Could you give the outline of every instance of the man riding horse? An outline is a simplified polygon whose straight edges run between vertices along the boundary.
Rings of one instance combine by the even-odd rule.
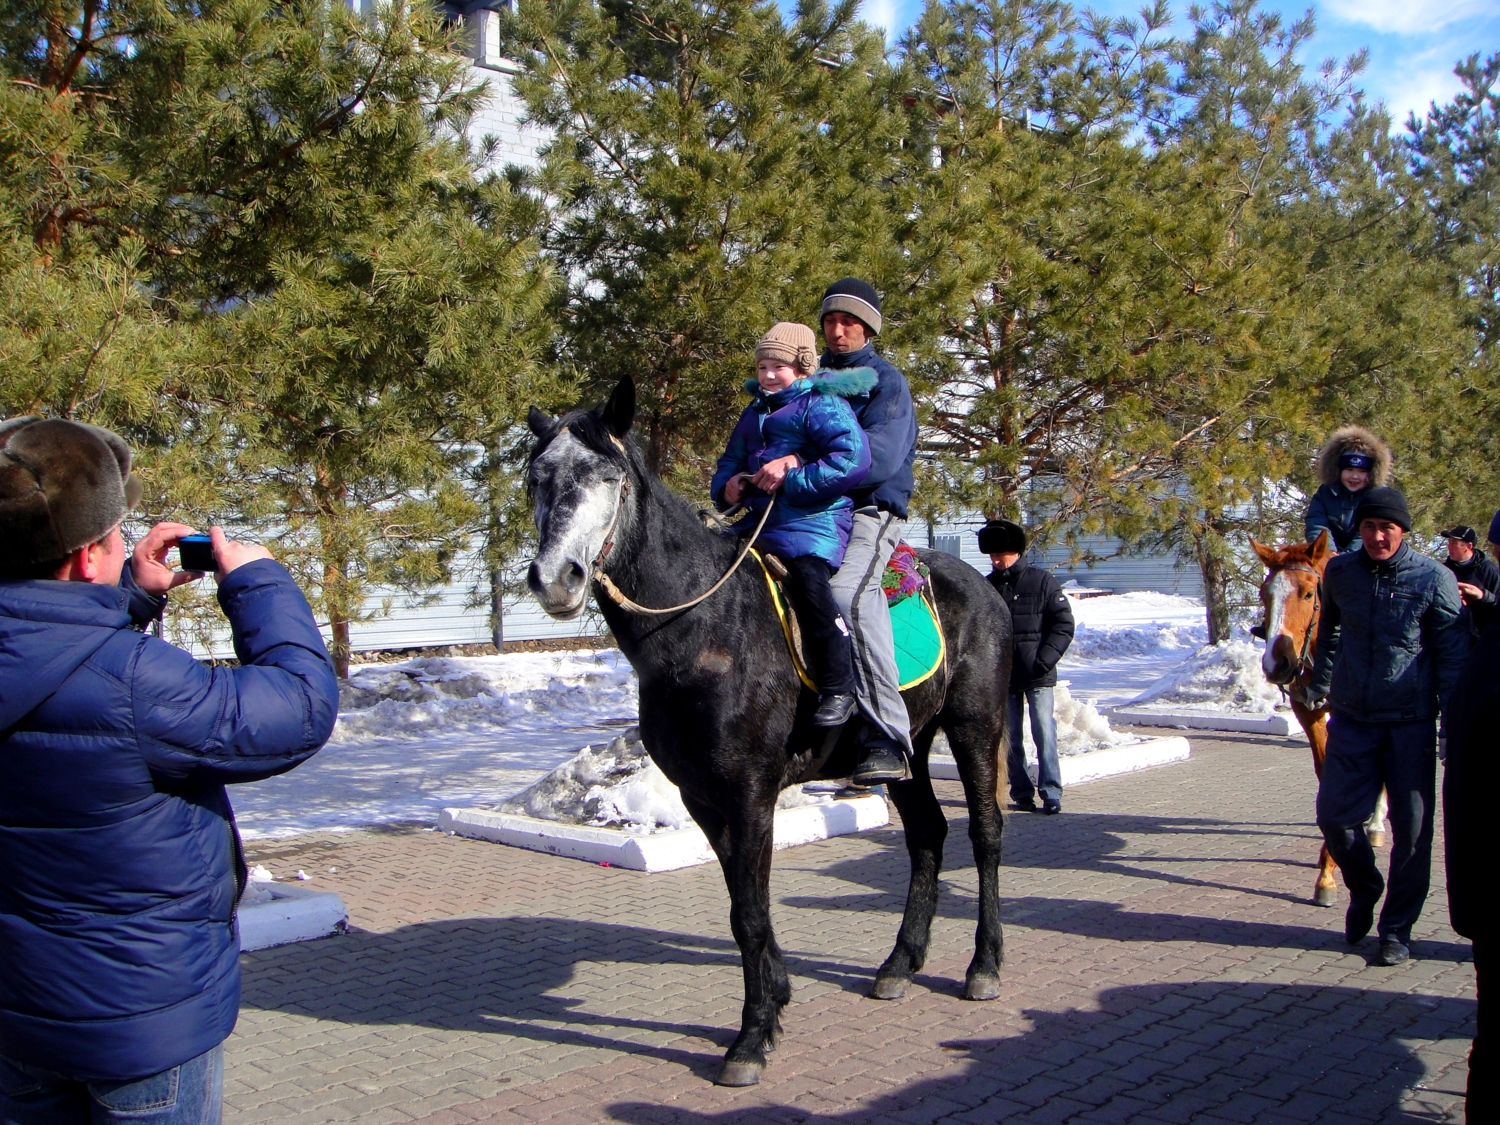
[[[830,285],[824,294],[819,316],[827,348],[820,362],[831,371],[868,366],[880,377],[874,389],[849,399],[870,446],[870,468],[861,485],[850,494],[854,503],[853,524],[843,562],[831,582],[836,602],[853,635],[857,699],[863,721],[860,733],[861,755],[852,778],[857,786],[899,781],[910,776],[907,763],[912,754],[910,719],[900,693],[890,613],[882,583],[885,568],[904,532],[914,480],[913,469],[918,429],[911,393],[902,372],[875,351],[873,340],[882,327],[881,301],[874,287],[866,281],[848,276]]]

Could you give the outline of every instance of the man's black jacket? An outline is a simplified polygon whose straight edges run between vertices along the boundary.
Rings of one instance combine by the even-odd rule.
[[[1477,603],[1465,603],[1464,614],[1468,619],[1471,634],[1476,640],[1494,615],[1500,590],[1500,568],[1476,549],[1464,563],[1457,563],[1450,559],[1445,560],[1444,564],[1454,575],[1457,582],[1471,584],[1484,590],[1484,597]]]
[[[1070,605],[1058,582],[1049,570],[1029,565],[1024,557],[1007,569],[992,571],[987,578],[1004,599],[1011,613],[1014,642],[1014,655],[1010,689],[1013,693],[1036,688],[1053,686],[1057,683],[1056,666],[1071,644],[1075,627]]]

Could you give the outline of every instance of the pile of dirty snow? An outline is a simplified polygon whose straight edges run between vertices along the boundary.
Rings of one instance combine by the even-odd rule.
[[[1060,681],[1053,690],[1053,708],[1056,724],[1059,756],[1071,756],[1142,741],[1139,736],[1113,730],[1107,718],[1099,712],[1093,704],[1072,694],[1068,681]],[[1035,779],[1037,751],[1030,727],[1030,716],[1028,711],[1023,720],[1023,751],[1030,772]],[[933,744],[933,753],[951,756],[951,749],[941,732]]]
[[[614,828],[633,833],[645,834],[686,828],[691,822],[676,786],[670,782],[650,758],[634,726],[604,745],[585,747],[561,765],[495,808],[501,813],[526,816],[560,823]],[[783,791],[776,806],[781,809],[828,802],[833,798],[804,791],[800,785]]]
[[[1069,681],[1060,681],[1054,689],[1054,714],[1057,726],[1058,751],[1060,756],[1083,754],[1091,751],[1140,741],[1138,736],[1113,731],[1107,718],[1101,714],[1091,702],[1071,695]],[[1024,723],[1024,743],[1030,756],[1034,758],[1035,750],[1028,716]]]
[[[1127,704],[1132,709],[1167,712],[1196,712],[1264,715],[1287,707],[1280,691],[1267,681],[1261,667],[1261,647],[1242,640],[1231,640],[1215,645],[1204,645]]]
[[[1059,665],[1059,673],[1067,678],[1073,695],[1099,705],[1118,705],[1142,692],[1206,642],[1206,622],[1201,599],[1147,591],[1138,591],[1121,594],[1069,599],[1075,622],[1075,639]]]
[[[638,709],[635,677],[623,655],[614,649],[519,653],[488,657],[417,658],[400,664],[356,665],[341,689],[341,714],[328,746],[289,774],[256,783],[232,786],[231,796],[243,834],[251,839],[400,821],[435,822],[443,807],[490,803],[513,794],[570,757],[586,742],[603,741],[635,722]]]

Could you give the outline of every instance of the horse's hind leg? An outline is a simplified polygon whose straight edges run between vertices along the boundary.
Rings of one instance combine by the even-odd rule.
[[[1003,938],[998,887],[998,869],[1001,858],[1003,818],[998,802],[998,791],[1004,780],[1004,726],[997,729],[992,714],[977,718],[948,721],[945,726],[964,787],[969,811],[969,834],[973,845],[978,879],[979,909],[975,954],[966,974],[964,999],[987,1000],[997,998],[1000,991],[999,971],[1003,960]]]
[[[902,819],[906,844],[911,862],[911,875],[903,919],[893,951],[879,969],[870,994],[875,999],[892,1000],[903,996],[912,978],[925,962],[938,895],[938,878],[948,824],[933,791],[928,768],[928,754],[937,726],[932,722],[914,740],[916,750],[912,779],[887,786]]]
[[[716,1082],[728,1086],[746,1086],[758,1083],[766,1063],[766,1052],[774,1048],[781,1008],[790,1001],[791,991],[783,957],[772,931],[769,900],[769,879],[772,854],[774,803],[768,802],[765,808],[744,808],[744,823],[727,823],[714,812],[686,801],[686,805],[704,831],[719,858],[731,900],[730,925],[741,954],[745,993],[740,1034],[727,1052]]]

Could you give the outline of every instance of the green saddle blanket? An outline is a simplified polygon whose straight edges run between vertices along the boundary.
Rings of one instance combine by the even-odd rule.
[[[943,664],[946,653],[945,642],[935,610],[929,600],[931,587],[928,583],[916,594],[904,598],[890,609],[899,682],[902,690],[914,687],[930,678]],[[801,637],[794,612],[781,584],[773,579],[759,553],[755,552],[770,589],[787,644],[799,676],[807,687],[817,690],[807,671],[801,649]]]

